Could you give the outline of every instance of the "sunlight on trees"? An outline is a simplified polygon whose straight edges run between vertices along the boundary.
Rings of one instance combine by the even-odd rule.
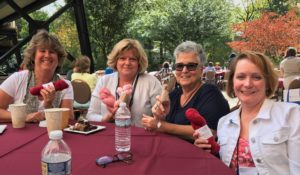
[[[230,42],[228,43],[230,47],[237,51],[252,50],[264,53],[267,55],[272,57],[274,62],[278,62],[277,58],[281,55],[287,47],[292,46],[298,46],[300,39],[300,19],[297,15],[297,9],[293,9],[282,16],[272,12],[268,12],[258,19],[253,20],[249,22],[245,22],[234,25],[233,31],[240,32],[239,40]]]

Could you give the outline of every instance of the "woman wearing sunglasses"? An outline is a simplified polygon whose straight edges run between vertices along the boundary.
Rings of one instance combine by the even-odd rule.
[[[157,101],[152,110],[154,117],[143,115],[142,123],[145,128],[152,131],[155,130],[172,134],[177,135],[186,139],[191,140],[194,138],[192,136],[194,131],[189,121],[185,116],[185,111],[190,108],[195,108],[206,120],[208,125],[211,129],[216,130],[219,118],[229,113],[229,107],[228,103],[216,86],[209,84],[203,84],[201,80],[203,69],[203,65],[205,62],[205,54],[200,44],[191,41],[187,41],[182,43],[175,49],[174,54],[176,61],[175,67],[176,81],[181,86],[170,93],[170,104],[164,105],[162,104],[159,96],[157,97]]]

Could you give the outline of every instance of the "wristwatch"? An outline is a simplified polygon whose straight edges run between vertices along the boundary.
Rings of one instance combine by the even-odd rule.
[[[161,124],[160,120],[158,120],[157,124],[157,128],[158,130],[161,126]]]

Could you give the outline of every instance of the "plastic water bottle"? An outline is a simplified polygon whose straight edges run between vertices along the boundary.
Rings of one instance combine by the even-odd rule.
[[[62,140],[62,136],[63,134],[61,130],[56,130],[51,132],[50,132],[49,136],[50,140],[44,148],[42,152],[42,159],[41,157],[42,165],[42,175],[70,175],[71,173],[71,153],[70,149],[66,143]]]
[[[131,143],[131,116],[130,112],[126,106],[126,103],[122,102],[121,102],[119,107],[115,115],[115,147],[118,152],[125,152],[130,151]]]

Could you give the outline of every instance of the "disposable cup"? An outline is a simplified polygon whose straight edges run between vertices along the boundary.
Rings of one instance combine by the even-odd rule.
[[[60,108],[52,108],[48,109],[45,109],[44,112],[45,112],[46,124],[48,132],[49,134],[52,131],[57,130],[61,130],[62,128],[62,114],[63,110]]]
[[[62,117],[61,128],[63,129],[68,127],[69,123],[69,113],[70,109],[68,108],[61,108],[62,112]]]
[[[21,128],[25,127],[25,124],[27,112],[26,107],[28,105],[21,103],[19,104],[10,104],[9,106],[9,110],[11,113],[12,124],[13,128]]]

